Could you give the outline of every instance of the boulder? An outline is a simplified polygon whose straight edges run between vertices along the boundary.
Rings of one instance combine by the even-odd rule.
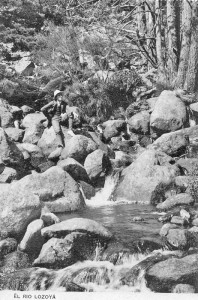
[[[104,177],[110,169],[111,165],[109,158],[106,154],[106,153],[99,149],[97,149],[86,157],[84,164],[85,169],[88,175],[92,182],[94,182],[101,177]]]
[[[47,161],[46,160],[46,159],[40,148],[36,145],[34,145],[30,143],[24,143],[20,144],[17,144],[17,148],[18,147],[22,153],[27,152],[29,154],[29,158],[28,158],[30,163],[33,168],[36,168],[41,164]]]
[[[175,179],[175,183],[178,193],[184,193],[188,187],[190,178],[189,176],[177,176]]]
[[[155,105],[158,99],[158,97],[153,97],[146,100],[147,104],[148,102],[149,107],[149,111],[152,112],[153,112]]]
[[[24,130],[18,128],[12,127],[7,127],[9,128],[5,128],[5,131],[10,140],[16,142],[22,142],[22,141],[24,134]]]
[[[192,113],[193,118],[197,126],[198,122],[198,102],[197,102],[195,103],[190,104],[190,106],[189,106]]]
[[[5,256],[1,263],[0,272],[1,273],[5,274],[7,273],[11,273],[17,270],[29,267],[30,265],[30,260],[27,254],[18,250],[14,252],[12,252],[10,253]]]
[[[194,204],[194,200],[191,195],[190,195],[186,193],[182,193],[175,195],[171,197],[170,197],[163,202],[158,204],[156,207],[158,209],[163,210],[167,210],[177,206],[184,205],[192,205]]]
[[[198,226],[198,218],[196,218],[192,220],[192,225],[194,226]]]
[[[73,180],[80,181],[84,181],[88,183],[90,183],[90,180],[86,171],[83,165],[82,165],[74,159],[69,157],[67,159],[61,160],[57,163],[57,165],[69,174],[75,179]]]
[[[78,162],[83,163],[88,154],[89,154],[97,149],[97,144],[91,139],[81,135],[77,135],[73,137],[72,137],[69,142],[63,150],[61,154],[61,159],[65,159],[69,157],[73,158],[78,161]]]
[[[5,165],[2,161],[0,157],[0,175],[5,169]]]
[[[37,144],[42,135],[44,131],[45,127],[43,124],[43,123],[46,119],[46,117],[42,114],[44,113],[31,113],[27,115],[26,115],[23,120],[21,125],[24,129],[25,127],[25,134],[23,139],[23,143],[26,143]]]
[[[169,230],[174,229],[178,229],[179,227],[178,225],[169,223],[165,223],[167,224],[164,224],[160,230],[160,235],[162,238],[168,235],[169,231]]]
[[[0,193],[0,202],[1,206],[0,221],[0,227],[6,235],[19,235],[24,233],[29,223],[35,219],[40,218],[41,212],[41,201],[44,202],[51,212],[58,212],[73,211],[84,207],[84,200],[77,184],[71,176],[58,167],[52,167],[45,172],[40,174],[35,172],[32,174],[27,176],[16,182],[11,183],[8,190],[6,189]],[[1,230],[0,235],[1,237]]]
[[[185,220],[180,216],[173,216],[171,219],[171,223],[182,226],[188,223],[186,220]]]
[[[164,134],[161,136],[156,140],[155,140],[153,144],[148,146],[149,149],[152,149],[159,150],[166,153],[167,155],[174,156],[178,156],[185,153],[188,145],[189,145],[189,137],[186,130],[179,130],[174,132]]]
[[[185,175],[192,175],[196,173],[195,170],[198,169],[198,158],[180,158],[177,162],[177,164],[182,170]]]
[[[111,232],[104,227],[104,226],[97,222],[93,220],[84,218],[72,218],[50,226],[45,228],[43,228],[41,232],[44,237],[44,238],[48,238],[48,239],[52,237],[63,238],[68,234],[75,231],[81,232],[96,238],[101,241],[111,240],[112,236]]]
[[[26,230],[26,232],[22,240],[19,245],[19,247],[18,249],[29,254],[30,255],[36,256],[39,254],[42,247],[44,243],[44,240],[42,236],[41,235],[41,230],[44,226],[44,224],[43,220],[39,219],[32,221],[28,226]]]
[[[185,251],[189,249],[190,247],[190,245],[189,240],[190,236],[188,232],[188,230],[182,229],[170,229],[168,232],[167,236],[166,234],[166,239],[165,243],[168,248],[168,249],[173,250],[180,250]]]
[[[146,271],[145,278],[147,282],[147,286],[153,291],[163,293],[171,292],[174,286],[178,284],[189,284],[195,287],[197,293],[197,286],[198,264],[198,254],[192,254],[186,256],[182,258],[170,258],[164,261],[157,263]]]
[[[60,222],[60,219],[54,214],[50,212],[43,212],[42,210],[41,219],[44,223],[44,227],[52,225]]]
[[[105,128],[103,133],[104,137],[107,141],[111,139],[113,137],[120,135],[120,134],[123,130],[125,133],[126,129],[126,122],[123,120],[110,120],[108,121],[107,121],[102,124],[104,127]]]
[[[156,133],[159,136],[163,134],[164,133],[172,132],[180,129],[186,125],[187,121],[187,113],[185,104],[171,91],[166,91],[166,90],[161,93],[156,102],[153,112],[151,113],[150,124],[152,131]]]
[[[23,75],[26,76],[31,76],[33,75],[34,67],[35,69],[35,64],[31,61],[30,61],[28,57],[23,57],[18,61],[16,62],[14,67],[17,74]]]
[[[16,250],[17,248],[17,241],[13,238],[7,238],[5,239],[0,241],[0,259],[1,261],[3,257],[8,254]]]
[[[73,264],[76,262],[86,260],[93,260],[95,257],[95,253],[97,245],[97,240],[90,236],[85,233],[79,232],[73,232],[67,235],[64,239],[56,238],[51,238],[48,242],[44,244],[38,258],[34,261],[33,265],[35,266],[53,268],[63,268]]]
[[[171,292],[174,293],[195,293],[195,289],[192,285],[188,284],[176,284],[178,285],[174,286]]]
[[[16,170],[12,168],[6,167],[2,173],[0,175],[0,182],[3,183],[9,183],[13,181],[13,180],[17,180],[18,179],[18,175]]]
[[[88,200],[95,196],[96,192],[94,187],[90,184],[86,183],[88,182],[80,181],[80,185],[82,189],[83,194],[86,200],[87,198]]]
[[[50,128],[46,128],[43,133],[37,144],[42,151],[45,156],[49,156],[57,147],[59,143],[54,130],[52,126]],[[70,139],[73,138],[67,132],[69,131],[64,127],[62,127],[63,134],[64,136],[64,141],[67,148],[70,143]]]
[[[22,107],[21,105],[21,109],[23,113],[25,116],[32,113],[35,113],[34,109],[31,107],[27,105],[23,105]]]
[[[142,111],[132,116],[127,122],[129,125],[129,129],[133,132],[139,134],[148,134],[149,132],[150,119],[150,115],[149,112],[145,111]]]
[[[22,169],[22,168],[24,161],[22,153],[17,147],[14,142],[11,141],[8,137],[5,131],[1,128],[0,129],[0,158],[3,163],[8,167],[12,167],[15,169]]]
[[[14,125],[14,121],[12,113],[12,111],[11,107],[6,100],[0,98],[0,127],[6,128],[9,127],[13,127]]]
[[[126,199],[133,202],[142,203],[150,203],[154,204],[165,198],[165,193],[174,185],[175,176],[179,175],[179,170],[173,166],[169,164],[160,166],[158,158],[158,152],[151,150],[146,150],[129,166],[123,170],[121,174],[121,178],[115,189],[114,194],[115,199]]]

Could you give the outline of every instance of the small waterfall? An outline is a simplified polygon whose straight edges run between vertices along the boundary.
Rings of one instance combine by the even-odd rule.
[[[123,199],[120,201],[111,201],[111,197],[119,180],[120,175],[118,171],[117,173],[113,174],[107,176],[105,182],[104,187],[96,193],[96,195],[89,200],[85,200],[87,206],[96,207],[112,205],[116,205],[122,203],[120,202],[124,202],[128,203],[128,201],[124,201],[124,199]]]

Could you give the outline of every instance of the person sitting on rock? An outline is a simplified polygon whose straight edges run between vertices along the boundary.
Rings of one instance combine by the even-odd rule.
[[[63,101],[63,93],[59,90],[55,90],[54,95],[54,100],[50,102],[41,108],[41,112],[46,116],[50,125],[52,124],[54,130],[56,134],[58,142],[58,148],[50,154],[49,158],[54,158],[59,157],[61,153],[64,146],[64,136],[61,127],[62,121],[66,122],[65,121],[67,117],[70,131],[67,133],[69,133],[73,136],[74,134],[72,130],[73,122],[73,116],[72,114],[68,115],[66,112],[67,102]]]

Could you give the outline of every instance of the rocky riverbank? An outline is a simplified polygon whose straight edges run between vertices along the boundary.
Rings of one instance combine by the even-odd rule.
[[[99,271],[103,273],[104,280],[108,281],[110,268],[111,274],[115,272],[112,266],[120,265],[122,260],[137,253],[162,249],[169,250],[168,254],[153,254],[132,267],[121,271],[117,277],[120,286],[132,286],[143,269],[147,287],[155,292],[198,292],[197,276],[198,272],[197,256],[198,238],[198,212],[194,207],[197,201],[198,158],[196,152],[198,129],[196,116],[197,110],[196,103],[188,105],[175,92],[165,91],[157,98],[152,98],[141,104],[138,112],[131,106],[129,110],[131,115],[126,119],[109,120],[101,124],[102,134],[90,127],[91,123],[85,128],[81,128],[73,138],[65,127],[63,130],[66,146],[63,150],[59,159],[49,161],[48,156],[57,146],[56,136],[52,127],[48,128],[43,114],[36,112],[30,107],[24,106],[20,107],[12,106],[2,98],[0,102],[0,116],[1,120],[0,139],[0,289],[11,289],[22,290],[39,289],[46,290],[53,287],[54,282],[58,277],[63,291],[83,291],[87,290],[82,283],[82,272],[94,281]],[[96,192],[104,187],[105,177],[110,174],[116,178],[116,183],[108,201],[126,201],[133,204],[150,204],[159,212],[164,212],[158,221],[163,223],[160,233],[161,244],[149,242],[147,247],[134,245],[133,249],[128,249],[118,242],[110,231],[101,224],[93,220],[84,218],[74,218],[61,222],[57,213],[69,213],[85,209],[85,198],[91,201]],[[92,266],[86,270],[77,264],[88,260],[110,263],[112,267],[104,265],[100,268]],[[15,114],[20,111],[27,111],[22,123],[22,130],[14,127]],[[136,217],[133,222],[142,222],[141,218]],[[195,126],[191,127],[192,115]],[[188,114],[191,110],[191,120]]]

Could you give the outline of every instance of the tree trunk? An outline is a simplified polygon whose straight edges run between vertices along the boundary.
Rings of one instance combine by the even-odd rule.
[[[190,50],[191,36],[191,29],[192,10],[192,0],[183,0],[182,20],[182,44],[181,48],[180,59],[177,77],[176,79],[175,86],[177,88],[183,88],[186,78],[188,67],[188,63]]]
[[[188,67],[184,87],[187,91],[192,92],[196,92],[198,89],[197,81],[198,79],[198,2],[193,2],[192,5],[192,21],[191,38],[190,53],[189,51]]]
[[[168,47],[167,52],[168,58],[167,63],[168,71],[170,75],[170,80],[172,81],[175,77],[178,69],[179,57],[179,30],[180,26],[178,26],[180,22],[179,21],[180,12],[179,8],[179,1],[177,0],[168,0],[167,3],[167,39]]]
[[[156,50],[158,66],[159,73],[160,77],[162,77],[164,72],[164,63],[162,49],[162,43],[161,26],[161,2],[160,0],[156,0],[155,2],[156,20]]]

